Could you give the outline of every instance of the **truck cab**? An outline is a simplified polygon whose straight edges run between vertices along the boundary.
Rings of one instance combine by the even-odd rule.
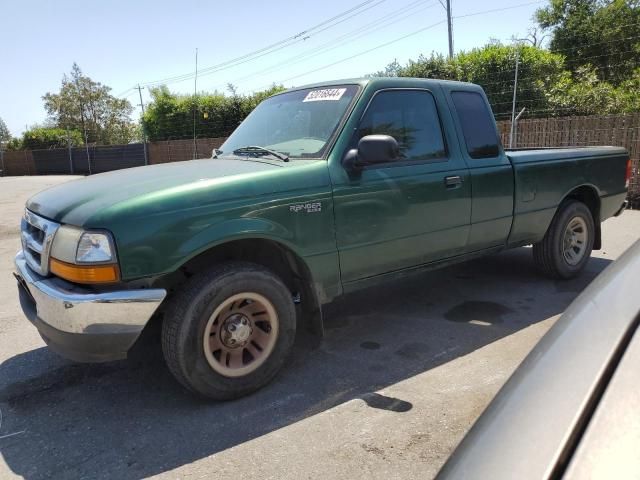
[[[398,145],[398,154],[392,153],[386,161],[361,160],[363,166],[345,170],[342,162],[329,162],[335,202],[337,242],[340,253],[342,279],[345,285],[368,277],[445,259],[505,244],[511,227],[513,210],[513,169],[501,145],[486,97],[479,87],[451,82],[412,81],[404,79],[386,80],[367,94],[354,113],[353,135],[346,135],[344,141],[348,144],[338,150],[357,150],[359,142],[368,135],[393,133]],[[365,259],[381,259],[374,263]]]

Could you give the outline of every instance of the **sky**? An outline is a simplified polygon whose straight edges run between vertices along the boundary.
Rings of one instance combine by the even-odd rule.
[[[151,82],[187,74],[190,78],[166,83],[172,91],[193,94],[196,48],[198,53],[198,91],[225,91],[227,83],[234,83],[239,93],[248,93],[269,87],[272,83],[294,86],[334,79],[359,77],[382,69],[393,60],[404,63],[423,54],[448,52],[446,12],[438,0],[371,0],[346,15],[327,21],[361,4],[367,0],[326,0],[322,2],[273,0],[268,2],[253,0],[218,1],[112,0],[108,1],[66,0],[0,0],[0,115],[15,137],[27,127],[46,120],[42,97],[45,93],[59,91],[62,77],[76,61],[86,75],[112,88],[112,94],[126,98],[136,107],[133,117],[139,117],[139,93],[133,86],[149,84],[142,90],[143,102],[148,103]],[[492,38],[508,43],[513,36],[524,37],[533,25],[533,15],[546,1],[522,0],[452,0],[454,51],[466,50],[484,45]],[[501,10],[471,16],[467,15],[496,9]],[[237,59],[256,51],[261,52],[245,58]]]

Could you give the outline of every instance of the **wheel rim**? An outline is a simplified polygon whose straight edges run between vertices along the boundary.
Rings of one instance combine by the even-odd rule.
[[[216,372],[228,377],[238,377],[246,375],[256,370],[265,362],[273,350],[278,336],[279,326],[278,317],[273,305],[265,296],[252,292],[244,292],[231,296],[218,306],[210,317],[204,330],[203,345],[205,356],[209,364]]]
[[[580,217],[573,217],[568,223],[563,236],[563,255],[564,259],[569,265],[574,266],[578,264],[583,258],[587,249],[588,232],[586,223],[584,219]]]

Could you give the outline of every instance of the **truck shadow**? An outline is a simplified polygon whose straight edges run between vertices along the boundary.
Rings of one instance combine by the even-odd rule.
[[[14,473],[29,479],[50,478],[104,477],[130,479],[162,473],[249,441],[353,399],[362,399],[369,407],[389,410],[399,415],[413,408],[409,399],[390,398],[375,391],[431,369],[562,312],[575,297],[611,261],[593,258],[582,277],[566,282],[553,282],[535,272],[528,249],[523,248],[437,271],[411,277],[397,283],[352,294],[327,308],[326,336],[321,344],[312,347],[300,340],[287,368],[272,384],[251,396],[225,404],[199,400],[179,387],[163,364],[159,347],[146,340],[128,361],[97,365],[72,364],[41,348],[18,355],[0,364],[0,406],[4,420],[0,426],[0,454]],[[25,431],[3,439],[9,433]]]

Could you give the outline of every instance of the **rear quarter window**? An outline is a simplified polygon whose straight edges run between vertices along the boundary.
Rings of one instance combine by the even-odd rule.
[[[487,106],[483,96],[478,93],[472,92],[452,92],[451,96],[455,107],[455,111],[459,122],[462,128],[464,138],[469,156],[475,159],[495,157],[499,155],[499,141],[497,135],[493,118],[490,111]]]

